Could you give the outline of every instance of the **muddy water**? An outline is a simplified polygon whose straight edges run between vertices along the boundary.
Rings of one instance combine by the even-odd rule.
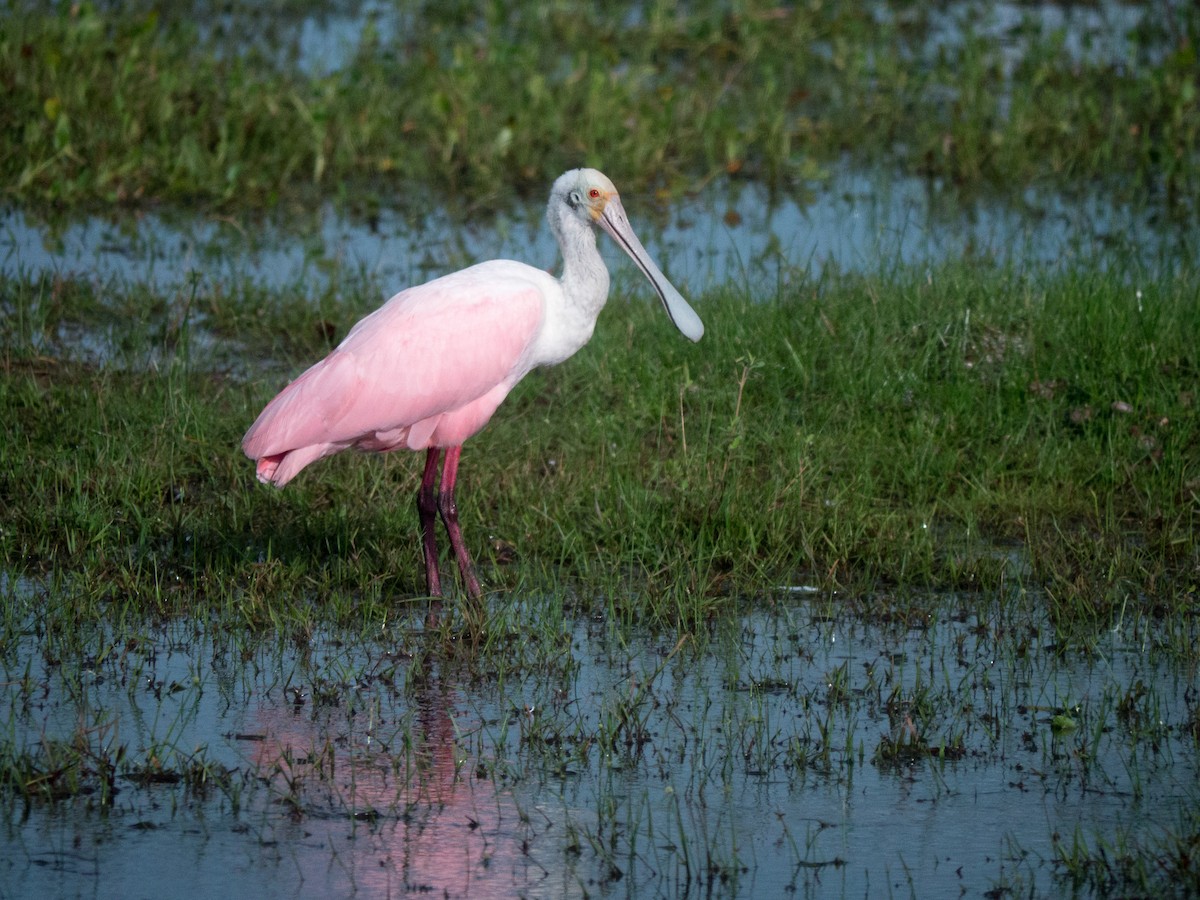
[[[1196,688],[1145,631],[1114,632],[1095,655],[1043,652],[1048,630],[1028,595],[1005,598],[936,598],[904,621],[846,614],[838,599],[800,603],[717,622],[706,635],[642,635],[600,620],[563,621],[553,600],[529,601],[516,618],[510,649],[480,666],[428,643],[418,626],[377,636],[322,634],[303,645],[210,634],[193,623],[179,623],[117,642],[98,632],[94,657],[51,658],[32,614],[23,639],[4,650],[0,719],[11,744],[34,751],[57,740],[87,747],[90,759],[122,757],[109,799],[96,775],[83,778],[90,792],[67,800],[24,802],[7,793],[0,804],[0,896],[397,896],[415,892],[438,896],[784,896],[976,895],[1002,885],[1042,895],[1063,889],[1056,841],[1153,843],[1200,802],[1194,736]],[[1014,629],[1030,634],[1030,652],[996,655]],[[30,591],[27,584],[5,584],[9,597]]]

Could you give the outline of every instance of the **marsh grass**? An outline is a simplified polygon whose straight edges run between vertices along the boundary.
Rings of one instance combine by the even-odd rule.
[[[1117,37],[1117,23],[1091,27],[1081,49],[1065,46],[1065,32],[1030,15],[1003,25],[987,3],[960,3],[952,11],[897,5],[726,3],[623,5],[553,4],[534,11],[518,3],[428,4],[399,8],[394,36],[366,24],[356,51],[329,72],[321,59],[305,69],[286,51],[288,28],[267,33],[257,6],[234,3],[188,15],[93,3],[61,4],[51,11],[11,0],[0,45],[0,71],[6,91],[0,130],[10,137],[0,159],[8,196],[43,208],[185,202],[233,211],[304,203],[329,192],[369,210],[433,192],[476,211],[513,192],[539,194],[560,171],[581,164],[622,168],[626,190],[681,192],[722,172],[750,177],[784,191],[796,189],[848,154],[858,162],[918,172],[968,191],[1103,183],[1128,201],[1152,195],[1185,217],[1195,213],[1198,15],[1193,4],[1174,4]]]
[[[462,486],[464,526],[492,590],[554,586],[585,611],[599,604],[615,618],[698,624],[720,607],[806,585],[824,592],[996,587],[1013,578],[1017,547],[1065,634],[1084,640],[1134,605],[1168,618],[1195,604],[1198,467],[1195,384],[1200,328],[1188,271],[1161,275],[1084,266],[1022,274],[994,266],[954,263],[923,272],[787,278],[774,299],[717,291],[697,301],[710,330],[701,348],[677,340],[656,308],[618,292],[588,347],[566,365],[530,376],[466,450]],[[278,387],[332,345],[377,299],[364,290],[312,305],[295,303],[290,291],[239,293],[198,281],[178,298],[59,276],[3,282],[3,564],[9,572],[53,572],[82,579],[82,593],[167,613],[207,606],[260,628],[330,616],[342,624],[385,619],[391,604],[420,590],[419,556],[412,506],[419,467],[407,453],[384,459],[345,455],[324,462],[280,494],[257,487],[237,445],[246,426]],[[104,359],[78,352],[80,332],[103,335]],[[242,380],[259,358],[263,375]]]

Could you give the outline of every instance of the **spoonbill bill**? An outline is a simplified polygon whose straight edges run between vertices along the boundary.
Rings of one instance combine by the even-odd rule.
[[[368,452],[427,451],[417,499],[429,596],[441,597],[435,527],[440,512],[468,594],[477,601],[482,595],[458,522],[455,485],[463,442],[482,429],[511,390],[532,369],[564,362],[589,340],[610,288],[610,276],[596,245],[595,226],[604,230],[632,259],[653,286],[673,324],[690,340],[699,341],[705,330],[700,318],[662,273],[634,233],[614,184],[597,169],[571,169],[554,181],[546,215],[564,259],[561,279],[530,265],[509,260],[490,260],[402,291],[357,323],[331,353],[287,385],[263,410],[244,437],[242,448],[257,463],[257,479],[281,488],[312,462],[350,448]],[[435,491],[440,456],[444,453],[440,484]]]

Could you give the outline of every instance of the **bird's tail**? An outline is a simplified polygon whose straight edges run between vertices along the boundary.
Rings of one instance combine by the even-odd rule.
[[[282,462],[287,454],[277,454],[258,458],[256,465],[256,474],[259,481],[265,484],[273,484],[278,487],[282,487],[287,479],[279,480],[277,476]]]

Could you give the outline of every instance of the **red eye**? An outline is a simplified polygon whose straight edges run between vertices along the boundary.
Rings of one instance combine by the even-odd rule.
[[[591,199],[597,199],[601,196],[601,192],[597,188],[593,188],[589,190],[588,194]]]

